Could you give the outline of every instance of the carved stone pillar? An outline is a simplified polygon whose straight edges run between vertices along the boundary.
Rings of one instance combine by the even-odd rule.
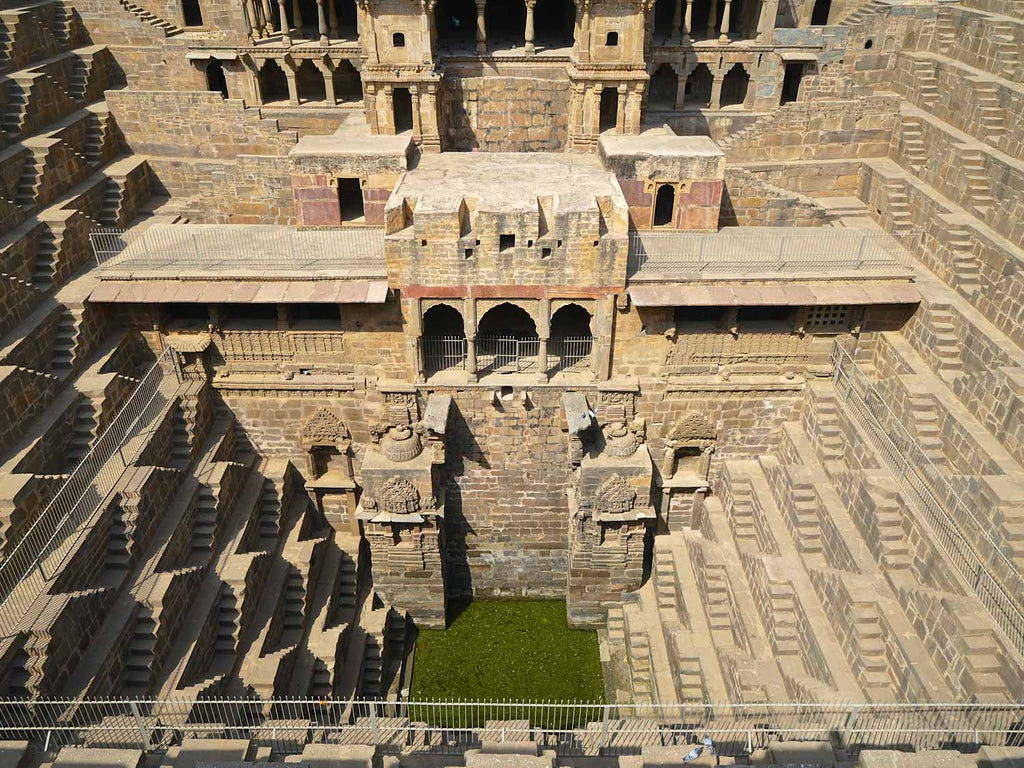
[[[617,91],[616,131],[621,134],[626,132],[626,109],[627,87],[625,84],[619,84]]]
[[[476,24],[476,33],[477,55],[483,55],[486,53],[486,26],[485,13],[487,0],[476,0],[477,15]]]
[[[377,86],[371,83],[364,86],[364,92],[365,108],[369,121],[372,135],[380,135],[378,107],[377,100]]]
[[[585,133],[591,136],[596,136],[600,130],[600,89],[595,85],[591,85],[588,89],[586,94],[585,125]]]
[[[688,71],[685,64],[678,70],[674,69],[677,75],[677,87],[673,105],[673,109],[678,110],[683,109],[685,101],[685,92],[688,79]]]
[[[286,77],[289,96],[289,103],[292,105],[299,105],[299,99],[296,78],[296,69],[288,56],[284,59],[279,61],[281,65]]]
[[[778,0],[766,0],[762,4],[761,13],[758,20],[756,35],[756,42],[761,43],[773,43],[775,22],[778,9]]]
[[[422,143],[422,128],[420,112],[420,98],[419,87],[415,85],[410,85],[409,89],[411,98],[412,110],[412,124],[414,141],[418,143]]]
[[[466,369],[466,373],[475,378],[477,371],[476,344],[476,340],[475,336],[467,336],[466,342],[467,346]]]
[[[285,0],[278,0],[278,5],[280,20],[280,29],[282,36],[282,43],[287,46],[291,46],[290,28],[288,23],[285,4]]]
[[[692,12],[693,0],[686,0],[684,24],[684,39],[688,40],[691,39],[692,33]]]
[[[262,0],[262,7],[264,19],[264,28],[267,34],[271,34],[276,31],[275,26],[273,23],[272,10],[270,0]]]
[[[430,82],[424,87],[420,102],[422,140],[421,141],[423,150],[441,152],[441,145],[438,118],[438,90],[436,82]]]
[[[673,40],[679,40],[681,31],[682,21],[682,16],[683,0],[676,0],[673,14],[671,38]]]
[[[625,132],[632,134],[639,133],[640,128],[644,89],[645,87],[643,83],[635,83],[629,93],[626,107]]]
[[[324,79],[326,101],[328,105],[335,106],[337,102],[333,78],[333,74],[335,67],[329,59],[325,58],[324,60],[315,62],[315,64],[320,71]]]
[[[728,42],[729,38],[730,19],[731,7],[731,0],[725,0],[725,2],[721,27],[719,41],[723,43]]]
[[[721,106],[721,91],[724,77],[721,75],[716,75],[713,79],[711,98],[710,109],[715,110],[720,110]]]
[[[711,1],[706,30],[706,37],[710,39],[714,35],[715,29],[715,24],[717,20],[717,6],[718,0],[711,0]]]
[[[390,85],[384,85],[384,129],[382,132],[387,135],[396,135],[396,127],[394,117],[394,86]]]
[[[339,24],[336,4],[337,0],[327,0],[329,11],[329,29],[330,37],[336,39],[339,37]]]
[[[299,0],[292,0],[292,4],[294,27],[297,30],[298,36],[302,36],[303,32],[304,22],[302,16]]]
[[[549,340],[548,336],[544,335],[539,337],[538,366],[539,375],[542,380],[547,380],[548,376],[548,344]]]
[[[526,8],[527,12],[525,30],[525,44],[527,56],[535,53],[534,36],[534,13],[536,4],[536,0],[526,0]]]
[[[326,45],[328,42],[328,28],[324,4],[325,0],[317,0],[318,29],[320,38],[320,43]]]

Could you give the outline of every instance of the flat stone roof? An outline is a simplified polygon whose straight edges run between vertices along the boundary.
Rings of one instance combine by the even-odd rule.
[[[706,136],[680,136],[664,130],[658,129],[645,132],[639,135],[614,135],[602,136],[599,141],[602,150],[605,154],[652,155],[678,157],[725,157],[725,153],[715,141]]]
[[[555,196],[555,209],[560,212],[594,209],[597,197],[613,197],[617,206],[627,205],[615,179],[595,155],[551,153],[445,153],[423,155],[417,167],[407,172],[391,196],[389,207],[397,205],[405,198],[416,198],[416,213],[456,211],[464,197],[475,200],[475,209],[489,211],[537,211],[539,197]]]

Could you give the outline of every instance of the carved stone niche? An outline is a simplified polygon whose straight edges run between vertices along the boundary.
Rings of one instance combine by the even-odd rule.
[[[566,429],[568,437],[568,462],[571,467],[578,467],[583,459],[584,449],[584,439],[590,432],[595,423],[594,415],[584,394],[577,392],[565,392],[563,396],[563,409],[566,421]]]
[[[307,453],[307,489],[313,491],[316,504],[321,513],[330,525],[338,532],[360,533],[356,516],[355,492],[356,488],[352,472],[350,435],[343,421],[327,408],[320,408],[304,423],[299,442]]]
[[[686,524],[693,529],[700,528],[703,511],[703,502],[709,490],[708,472],[717,437],[717,429],[707,417],[696,411],[687,411],[674,423],[665,436],[665,449],[661,467],[660,485],[662,490],[661,512],[659,528],[663,530],[672,530],[679,524]]]
[[[180,332],[166,334],[163,338],[165,345],[171,348],[177,353],[183,378],[187,380],[207,380],[209,376],[209,371],[206,360],[205,352],[212,342],[210,332]]]
[[[599,384],[598,400],[595,412],[600,424],[623,423],[632,422],[636,416],[636,399],[638,391],[638,385],[631,381],[610,381]]]

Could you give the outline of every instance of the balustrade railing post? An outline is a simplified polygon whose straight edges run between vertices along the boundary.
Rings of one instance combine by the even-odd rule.
[[[151,737],[149,730],[146,727],[136,702],[130,700],[128,703],[133,716],[140,733],[140,739],[143,751],[149,752],[152,748]]]
[[[611,705],[605,705],[603,710],[602,727],[600,745],[600,749],[605,749],[608,745],[608,735],[610,723],[610,715]]]
[[[370,702],[370,712],[371,730],[373,738],[373,742],[375,746],[379,746],[381,742],[379,730],[379,726],[377,716],[377,706],[376,702]]]

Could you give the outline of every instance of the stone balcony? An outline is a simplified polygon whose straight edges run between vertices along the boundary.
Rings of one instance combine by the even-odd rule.
[[[882,304],[911,304],[919,300],[908,255],[891,237],[880,231],[834,228],[778,227],[736,227],[708,233],[651,230],[631,233],[627,280],[630,298],[639,306]]]
[[[125,232],[113,230],[95,232],[91,237],[97,262],[99,282],[91,297],[92,301],[121,303],[158,302],[252,303],[383,303],[387,294],[383,230],[371,228],[324,230],[304,230],[262,225],[154,225]]]

